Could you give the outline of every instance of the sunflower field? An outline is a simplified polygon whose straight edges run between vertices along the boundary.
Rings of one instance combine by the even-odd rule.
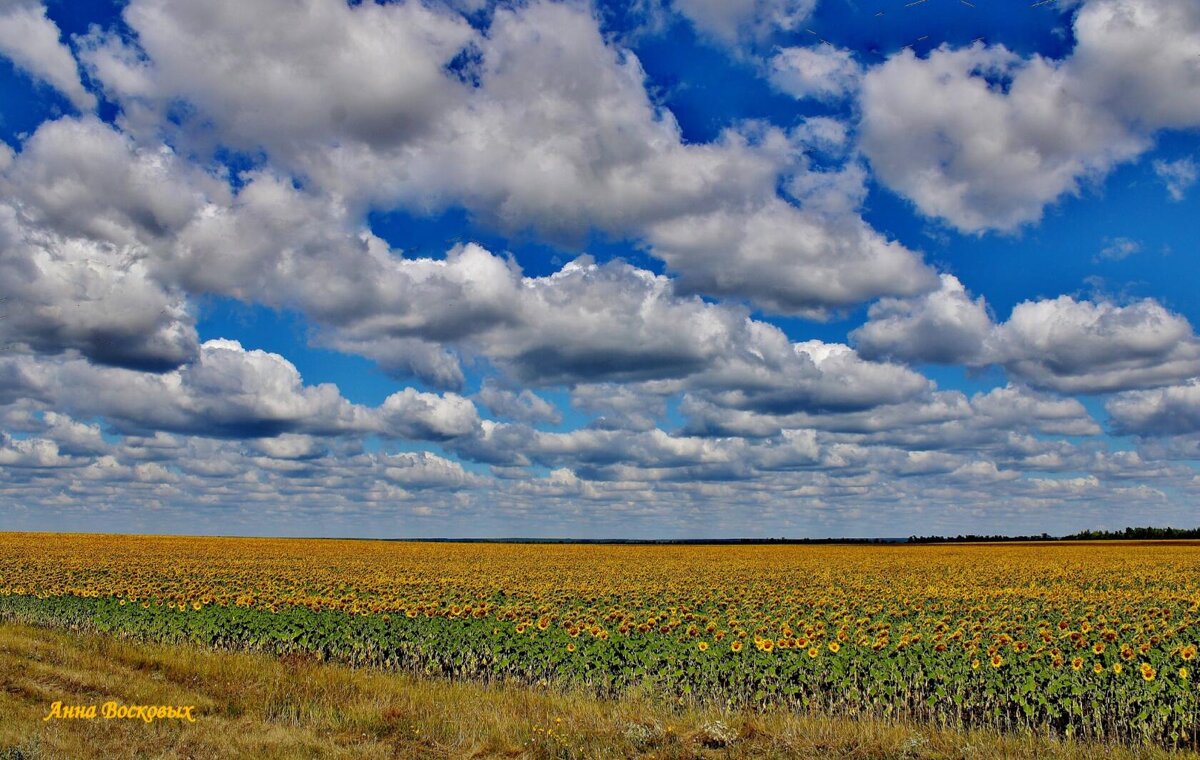
[[[929,721],[945,726],[982,727],[1102,740],[1195,747],[1200,724],[1200,542],[849,546],[717,546],[427,543],[341,540],[212,538],[0,533],[0,618],[107,632],[144,639],[309,655],[361,665],[475,680],[583,687],[609,697],[635,690],[679,701]]]

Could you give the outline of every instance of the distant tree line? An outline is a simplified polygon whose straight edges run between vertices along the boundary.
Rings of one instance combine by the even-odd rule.
[[[943,536],[909,536],[907,543],[919,544],[940,543],[1018,542],[1023,541],[1074,541],[1200,539],[1200,528],[1190,529],[1180,529],[1168,527],[1148,527],[1129,527],[1119,531],[1087,530],[1065,536],[1058,537],[1043,533],[1039,535],[1023,536],[981,535],[970,534],[951,537]]]

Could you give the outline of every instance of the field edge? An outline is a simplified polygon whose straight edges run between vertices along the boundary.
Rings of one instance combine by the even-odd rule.
[[[937,758],[1174,758],[1198,756],[1150,747],[1102,745],[981,731],[966,732],[877,720],[867,721],[780,712],[723,711],[693,707],[675,709],[637,697],[603,700],[575,691],[458,682],[317,662],[312,659],[210,649],[188,644],[141,643],[93,632],[74,632],[0,621],[0,748],[0,758],[101,757],[392,757],[763,758],[780,757]],[[55,700],[68,704],[196,704],[197,722],[94,720],[43,720]]]

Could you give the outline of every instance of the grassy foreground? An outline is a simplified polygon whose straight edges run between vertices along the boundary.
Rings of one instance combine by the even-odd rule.
[[[0,758],[168,757],[173,758],[263,757],[446,758],[485,757],[577,758],[810,757],[896,758],[1156,758],[1181,757],[1157,748],[1119,748],[977,732],[966,733],[875,721],[856,721],[781,713],[724,713],[696,708],[677,708],[631,697],[615,702],[546,690],[426,680],[399,674],[319,663],[308,659],[211,650],[185,645],[140,644],[104,635],[3,624],[0,628]],[[55,700],[68,704],[100,703],[195,705],[197,721],[43,720]]]
[[[789,709],[859,720],[910,720],[927,725],[1200,750],[1200,542],[940,546],[756,546],[552,545],[0,533],[0,619],[42,626],[113,633],[161,643],[184,643],[281,655],[312,654],[325,661],[481,682],[585,689],[600,699],[652,693],[735,709]]]

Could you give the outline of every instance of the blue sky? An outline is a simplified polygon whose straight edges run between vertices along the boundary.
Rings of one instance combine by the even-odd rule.
[[[841,536],[1066,531],[1143,524],[1194,526],[1200,483],[1200,341],[1195,337],[1200,104],[1200,10],[1189,0],[1064,0],[1020,8],[983,2],[850,0],[647,0],[634,4],[460,0],[395,3],[292,2],[191,4],[161,0],[76,3],[9,0],[0,14],[0,528],[291,535],[640,537]]]

